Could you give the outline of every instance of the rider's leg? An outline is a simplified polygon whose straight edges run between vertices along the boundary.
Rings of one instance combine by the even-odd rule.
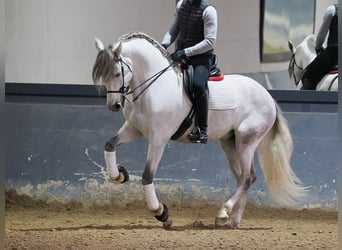
[[[323,52],[316,56],[316,58],[308,65],[304,71],[302,79],[303,89],[304,90],[315,90],[317,86],[317,85],[324,76],[325,75],[330,71],[334,63],[331,57],[331,53],[332,54],[330,49],[327,49],[323,51]]]
[[[306,76],[304,75],[303,74],[302,83],[302,90],[315,90],[317,84],[316,84]]]
[[[201,133],[202,130],[205,134],[207,134],[208,120],[208,93],[206,90],[205,93],[201,96],[196,99],[196,105],[198,108],[198,125]]]
[[[207,143],[208,111],[208,98],[207,81],[209,74],[208,68],[202,65],[198,65],[195,69],[194,74],[194,84],[195,100],[194,102],[199,130],[200,131],[193,132],[188,135],[189,140],[192,142],[203,143]]]

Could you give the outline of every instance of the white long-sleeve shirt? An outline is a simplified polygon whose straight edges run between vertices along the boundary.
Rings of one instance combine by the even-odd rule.
[[[323,21],[317,34],[315,48],[317,49],[321,49],[325,40],[327,34],[329,30],[332,19],[334,17],[336,10],[334,5],[332,5],[327,8],[323,17]]]

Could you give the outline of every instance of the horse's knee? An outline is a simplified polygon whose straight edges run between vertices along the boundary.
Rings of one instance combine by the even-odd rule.
[[[109,152],[114,152],[117,145],[119,139],[118,136],[116,136],[110,139],[110,140],[106,142],[105,146],[105,150]]]
[[[151,168],[149,163],[147,161],[145,168],[144,173],[143,171],[142,181],[142,185],[147,185],[152,183],[153,182],[154,172]]]

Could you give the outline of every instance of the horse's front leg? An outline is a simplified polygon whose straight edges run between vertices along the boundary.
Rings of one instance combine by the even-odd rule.
[[[151,143],[149,144],[147,160],[143,174],[142,179],[142,183],[146,198],[148,209],[154,214],[156,219],[160,221],[164,222],[164,227],[167,228],[171,226],[171,222],[168,222],[168,209],[166,205],[159,202],[156,193],[154,184],[153,179],[155,175],[160,161],[165,148],[166,143]]]
[[[113,183],[118,184],[126,182],[128,179],[128,174],[126,170],[121,166],[118,168],[116,160],[116,147],[119,145],[126,144],[139,138],[142,136],[141,133],[127,122],[121,127],[116,135],[108,141],[106,141],[104,154],[106,165],[110,179]]]

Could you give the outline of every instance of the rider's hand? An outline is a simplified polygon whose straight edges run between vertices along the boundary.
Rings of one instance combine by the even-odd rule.
[[[180,62],[182,59],[186,57],[185,52],[184,50],[178,50],[172,54],[171,55],[172,60],[175,62]]]

